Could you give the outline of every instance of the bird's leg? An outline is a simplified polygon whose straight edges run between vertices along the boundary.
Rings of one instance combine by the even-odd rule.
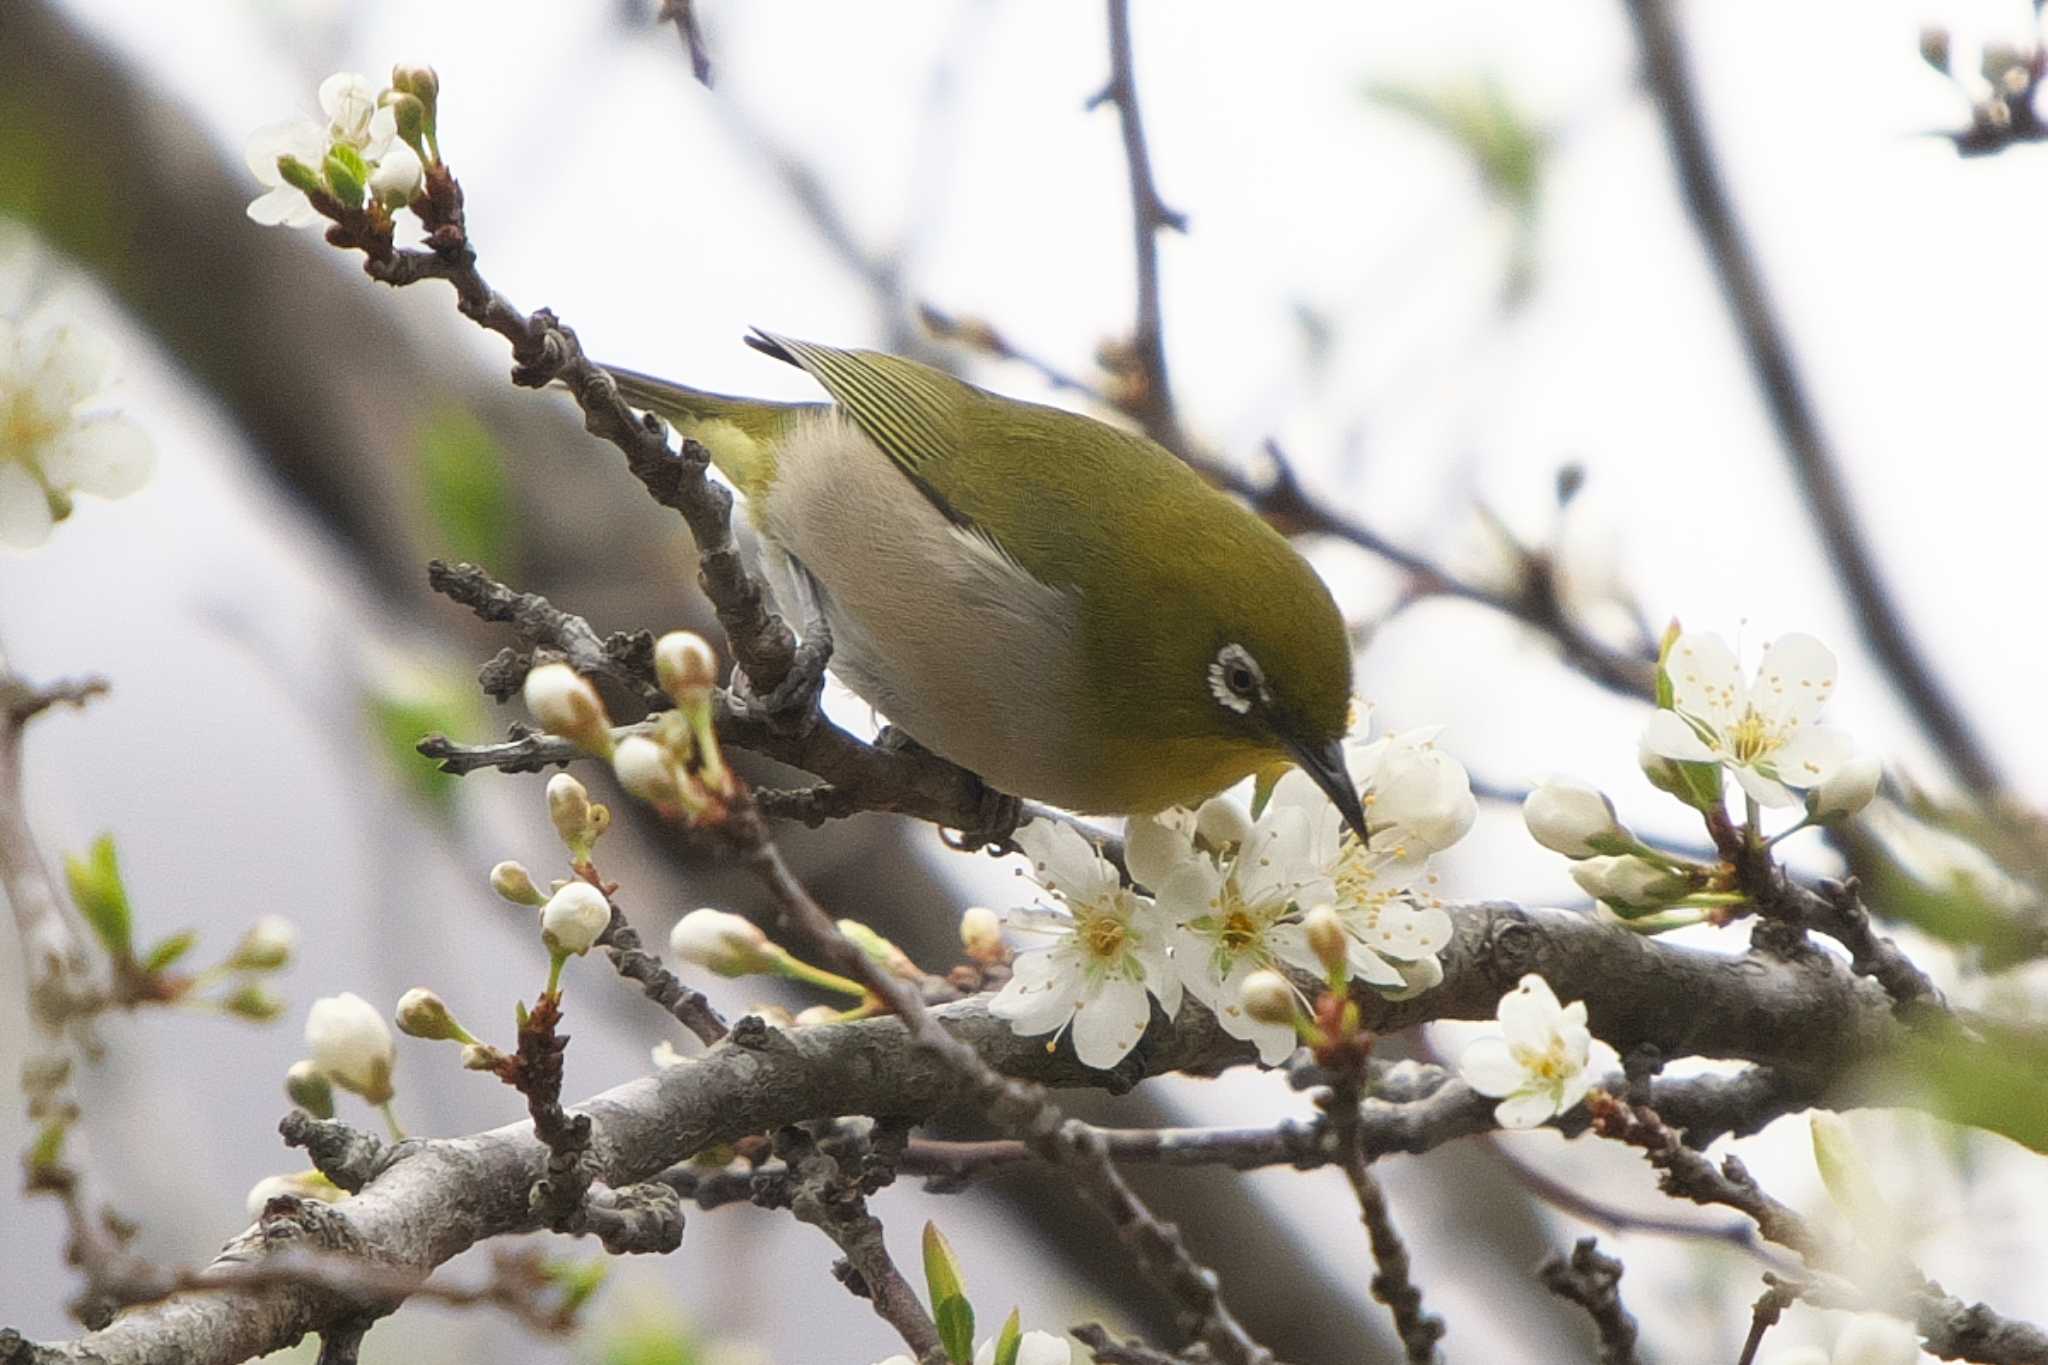
[[[821,610],[808,621],[787,674],[765,694],[758,693],[744,670],[736,666],[732,675],[730,690],[734,704],[740,709],[758,717],[773,730],[800,731],[818,714],[826,670],[833,651],[833,639],[830,627]]]

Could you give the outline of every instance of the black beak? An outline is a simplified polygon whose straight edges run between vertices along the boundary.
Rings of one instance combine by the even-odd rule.
[[[1360,799],[1348,772],[1341,740],[1334,740],[1319,749],[1302,743],[1291,746],[1297,763],[1333,801],[1346,823],[1363,843],[1368,841],[1367,825]]]

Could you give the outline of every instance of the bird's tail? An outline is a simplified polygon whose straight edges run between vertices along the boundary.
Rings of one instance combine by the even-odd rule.
[[[780,403],[710,393],[628,369],[605,365],[627,401],[667,419],[682,435],[702,443],[721,473],[751,499],[763,495],[774,479],[777,442],[792,421],[809,405]]]

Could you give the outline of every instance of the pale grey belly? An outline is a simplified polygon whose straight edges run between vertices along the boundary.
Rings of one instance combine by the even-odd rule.
[[[1083,703],[1075,596],[1043,585],[997,553],[957,531],[881,452],[840,419],[826,419],[779,451],[777,480],[759,524],[766,540],[765,568],[787,615],[801,623],[807,598],[796,582],[787,555],[793,555],[823,588],[825,613],[835,641],[831,668],[848,686],[921,744],[977,773],[1000,791],[1063,805],[1085,805],[1088,754],[1075,751],[1073,718]]]

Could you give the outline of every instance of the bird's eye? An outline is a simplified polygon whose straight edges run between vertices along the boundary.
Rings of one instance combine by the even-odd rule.
[[[1265,687],[1261,670],[1255,659],[1240,645],[1228,644],[1222,647],[1208,669],[1208,679],[1211,693],[1220,704],[1241,715],[1250,711],[1254,703],[1265,699]]]

